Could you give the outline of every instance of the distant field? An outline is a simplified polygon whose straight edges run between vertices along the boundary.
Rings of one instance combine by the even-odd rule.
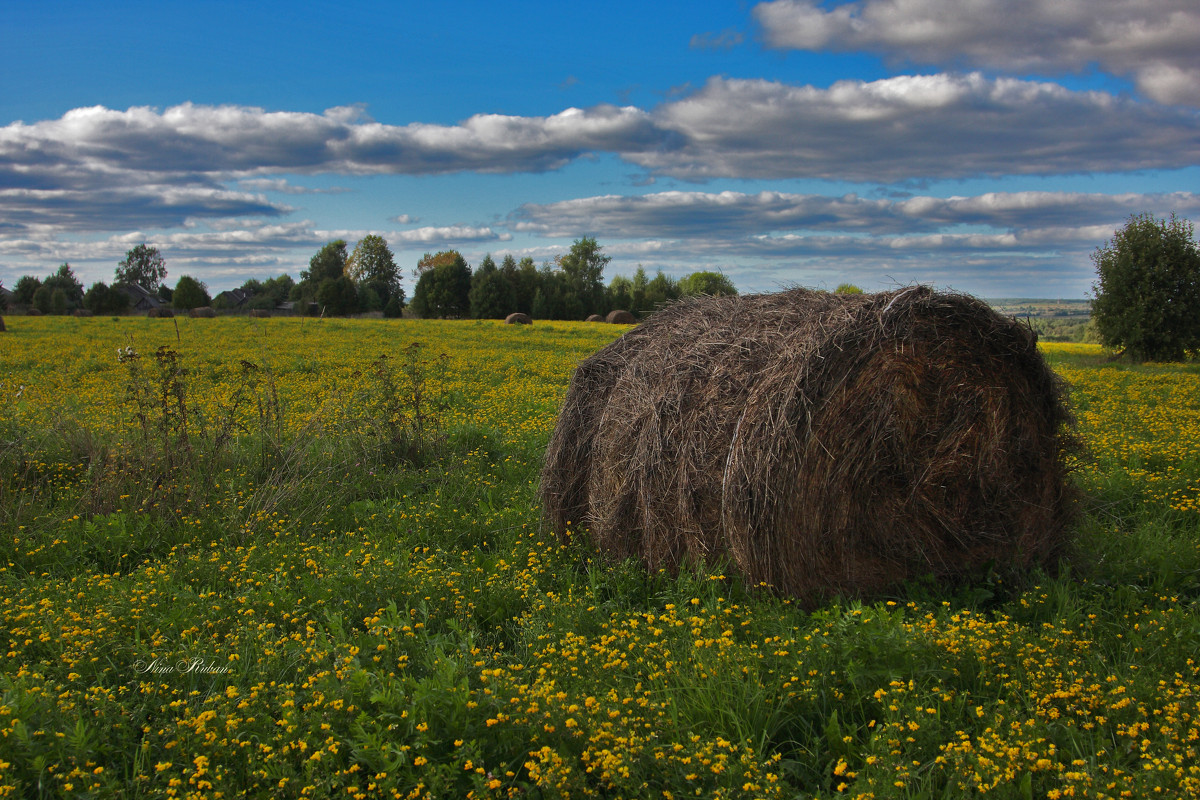
[[[574,365],[625,329],[601,324],[218,318],[173,320],[11,318],[0,352],[0,797],[835,797],[1179,797],[1200,795],[1200,367],[1110,363],[1093,344],[1045,344],[1046,358],[1070,384],[1084,449],[1073,465],[1082,496],[1076,552],[1056,575],[987,575],[952,591],[921,582],[869,603],[846,599],[809,614],[727,574],[720,563],[672,577],[604,561],[582,537],[563,545],[542,531],[535,498],[539,462]]]

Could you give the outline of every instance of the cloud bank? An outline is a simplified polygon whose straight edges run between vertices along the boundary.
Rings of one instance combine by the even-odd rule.
[[[1086,71],[1094,66],[1114,75],[1131,76],[1141,93],[1161,103],[1200,106],[1200,8],[1193,0],[977,0],[861,0],[828,8],[814,0],[778,0],[757,5],[753,10],[770,46],[799,50],[866,51],[917,64],[979,67],[1019,74],[1056,74]]]

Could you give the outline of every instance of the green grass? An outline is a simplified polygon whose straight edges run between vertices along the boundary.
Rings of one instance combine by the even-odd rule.
[[[0,654],[0,797],[742,797],[1193,796],[1200,791],[1200,512],[1180,509],[1180,487],[1200,486],[1200,465],[1161,443],[1192,441],[1196,401],[1185,391],[1198,369],[1111,364],[1095,351],[1051,350],[1052,364],[1077,384],[1073,398],[1090,455],[1076,476],[1085,494],[1074,555],[1052,575],[994,576],[951,590],[920,581],[869,603],[846,599],[810,613],[736,579],[720,563],[674,576],[608,562],[580,536],[565,544],[543,532],[535,495],[541,454],[573,363],[615,335],[605,326],[350,322],[259,327],[242,320],[181,321],[182,340],[140,320],[44,320],[0,360]],[[411,427],[412,378],[371,372],[381,350],[402,361],[406,344],[419,339],[451,359],[442,378],[428,357],[424,428]],[[169,378],[143,361],[138,375],[106,354],[131,335],[147,355],[164,342],[180,352],[188,423],[170,414]],[[76,369],[95,390],[78,404],[54,402],[53,381],[76,380]],[[257,379],[240,383],[240,357],[258,364]],[[28,355],[36,348],[64,355],[53,365]],[[271,417],[271,380],[281,401]]]

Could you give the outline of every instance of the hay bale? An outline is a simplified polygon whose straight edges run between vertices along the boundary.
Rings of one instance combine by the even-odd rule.
[[[532,324],[532,318],[527,314],[516,312],[509,315],[505,319],[505,323],[510,325],[515,324],[527,325]]]
[[[78,317],[93,317],[94,313],[92,310],[84,308],[78,308],[73,311],[73,316]]]
[[[31,307],[26,310],[26,316],[39,317],[43,315],[43,312],[36,308]]]
[[[588,322],[604,322],[605,318],[598,314],[592,314],[587,317],[585,321]]]
[[[170,308],[166,307],[150,308],[147,313],[147,318],[174,318],[174,313]]]
[[[624,310],[613,310],[606,316],[605,321],[611,324],[637,324],[637,319],[631,312]]]
[[[272,316],[272,312],[268,309],[263,309],[259,308],[249,310],[249,316],[253,318],[269,318]]]
[[[3,318],[1,316],[0,318],[0,332],[5,332],[6,330]]]
[[[557,531],[586,526],[599,548],[617,559],[637,557],[651,570],[674,570],[688,562],[726,556],[751,584],[763,582],[810,605],[839,594],[867,596],[929,573],[945,581],[971,574],[993,560],[1001,568],[1053,563],[1063,547],[1071,507],[1062,455],[1071,443],[1061,381],[1044,365],[1032,332],[972,298],[916,287],[877,295],[838,295],[801,289],[767,295],[695,298],[669,306],[585,361],[575,372],[545,458],[540,490],[546,521]]]
[[[213,318],[217,317],[215,309],[209,306],[203,306],[201,307],[196,307],[189,310],[189,317],[196,318]]]

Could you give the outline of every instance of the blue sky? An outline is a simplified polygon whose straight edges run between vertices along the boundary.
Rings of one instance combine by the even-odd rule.
[[[160,2],[14,3],[0,32],[0,281],[10,288],[24,273],[45,276],[67,260],[85,283],[109,279],[125,250],[143,241],[161,248],[173,281],[190,273],[215,291],[284,272],[297,276],[324,241],[383,234],[407,273],[424,252],[458,248],[474,265],[488,252],[550,261],[581,236],[596,236],[612,259],[606,275],[631,274],[640,264],[678,277],[698,269],[722,270],[743,292],[853,282],[871,290],[918,282],[994,297],[1085,297],[1094,277],[1089,255],[1133,213],[1200,217],[1200,8],[1191,0],[860,0],[853,2],[388,3]]]

